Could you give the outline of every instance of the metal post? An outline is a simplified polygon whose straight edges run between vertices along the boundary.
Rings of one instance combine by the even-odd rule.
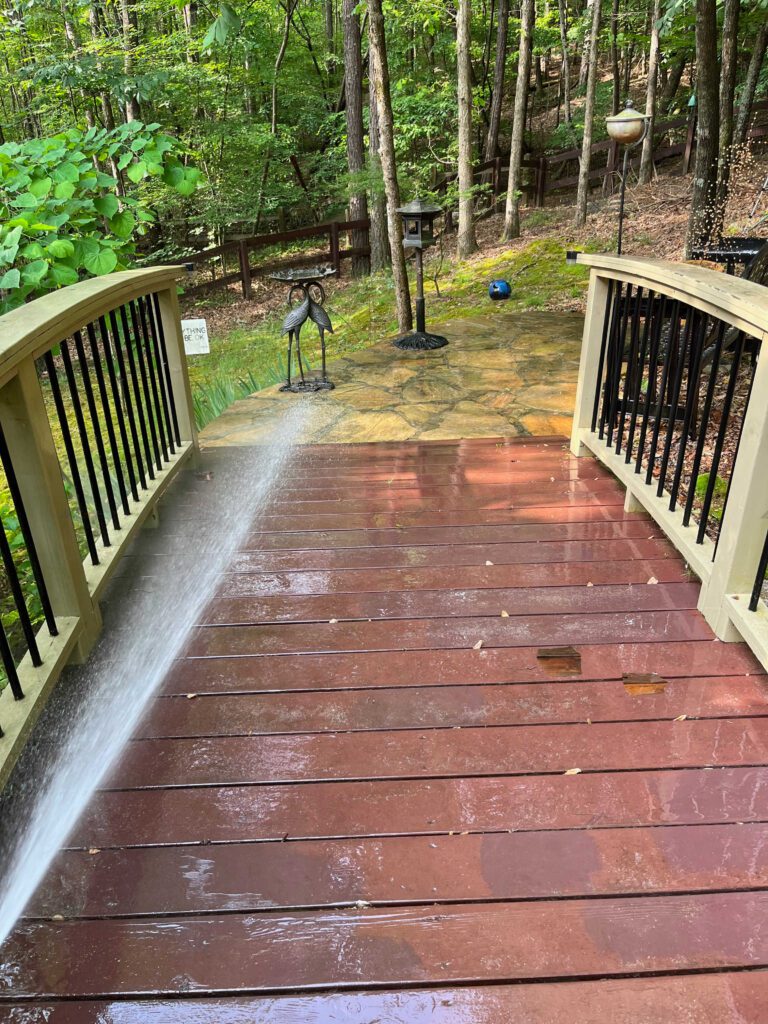
[[[619,216],[618,229],[617,254],[622,255],[623,226],[625,198],[627,171],[628,173],[629,153],[629,147],[625,147],[620,194]]]
[[[425,333],[426,329],[425,322],[425,304],[423,282],[423,257],[421,249],[416,249],[416,273],[417,295],[415,304],[416,308],[416,328],[417,332]]]

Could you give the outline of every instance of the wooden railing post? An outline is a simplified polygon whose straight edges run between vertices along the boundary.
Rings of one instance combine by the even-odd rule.
[[[590,430],[594,405],[595,391],[605,319],[608,314],[608,303],[609,289],[607,280],[599,275],[593,270],[590,276],[582,346],[571,439],[571,452],[578,457],[588,453],[582,441],[583,432]]]
[[[74,660],[81,661],[86,658],[100,631],[101,619],[99,608],[91,598],[73,524],[58,457],[34,361],[28,360],[20,365],[15,375],[0,391],[0,420],[49,596],[55,618],[79,619]]]
[[[158,299],[165,341],[172,388],[181,439],[182,442],[191,442],[196,450],[198,447],[197,436],[187,364],[181,327],[180,311],[175,285],[158,293]]]
[[[334,268],[337,274],[340,274],[341,267],[340,250],[339,223],[335,221],[330,224],[330,261]]]
[[[745,606],[754,583],[756,569],[762,550],[768,518],[768,474],[765,463],[768,450],[768,409],[764,398],[768,393],[768,335],[763,335],[762,342],[764,357],[759,359],[751,389],[752,397],[747,407],[735,463],[732,470],[727,502],[710,579],[701,592],[699,609],[720,639],[735,640],[741,639],[731,624],[728,605],[735,595],[739,595]]]
[[[242,291],[244,299],[250,299],[252,295],[251,273],[250,269],[248,245],[246,239],[240,239],[238,247]]]

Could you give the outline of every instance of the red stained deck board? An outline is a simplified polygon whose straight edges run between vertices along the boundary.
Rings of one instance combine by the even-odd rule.
[[[698,584],[686,583],[647,585],[643,583],[634,585],[489,589],[434,591],[411,591],[382,594],[373,593],[214,599],[200,620],[207,625],[234,625],[303,622],[356,619],[408,619],[463,616],[499,618],[503,610],[511,617],[529,614],[562,614],[662,610],[683,610],[696,608],[700,588]]]
[[[13,995],[95,997],[163,992],[293,991],[304,988],[449,983],[453,982],[577,978],[691,969],[721,969],[768,966],[768,932],[754,925],[768,914],[768,892],[749,892],[530,904],[483,904],[432,908],[412,907],[302,913],[235,915],[139,921],[22,922],[8,945],[6,971],[14,978]],[[119,960],[110,951],[120,949]],[[59,968],[66,961],[66,976]]]
[[[359,901],[380,905],[491,900],[523,900],[653,893],[748,889],[764,886],[768,864],[768,824],[490,834],[222,845],[206,847],[164,847],[63,853],[57,858],[43,888],[25,913],[28,918],[137,916],[267,910],[353,905]]]
[[[20,1003],[0,1009],[1,1024],[153,1024],[369,1024],[503,1024],[562,1024],[563,1020],[573,1024],[732,1024],[763,1024],[768,1018],[768,972],[761,970],[712,974],[570,981],[554,983],[447,987],[389,991],[277,996],[180,999],[103,1002]]]
[[[480,643],[487,647],[523,647],[535,645],[558,646],[585,643],[619,643],[641,638],[647,641],[702,640],[712,638],[712,632],[701,616],[693,611],[657,611],[657,612],[522,616],[478,619],[473,618],[360,621],[228,627],[200,627],[191,638],[185,654],[190,657],[248,656],[258,652],[259,656],[348,651],[393,651],[471,648]]]
[[[257,657],[178,660],[162,685],[161,692],[180,694],[194,693],[253,692],[408,686],[502,683],[557,682],[572,679],[619,679],[626,673],[655,673],[663,677],[754,675],[763,676],[763,670],[745,646],[709,640],[693,642],[668,642],[579,645],[580,666],[537,658],[539,647],[397,652],[365,652],[316,655],[286,655],[268,659]]]
[[[190,700],[186,695],[157,698],[137,732],[144,738],[242,735],[326,731],[437,728],[464,726],[537,725],[551,723],[672,719],[685,712],[691,719],[768,715],[768,686],[763,676],[671,679],[662,693],[631,694],[620,680],[502,685],[407,687],[339,691],[198,696]]]
[[[671,545],[664,539],[621,539],[613,540],[480,544],[397,547],[368,547],[313,551],[242,551],[233,558],[231,572],[277,571],[317,569],[440,566],[459,567],[465,565],[484,566],[487,560],[500,564],[526,564],[607,560],[627,560],[677,557]]]
[[[583,484],[574,484],[560,490],[531,491],[525,488],[513,491],[510,496],[493,494],[481,490],[475,496],[463,490],[454,496],[442,493],[408,492],[404,494],[347,499],[342,491],[325,499],[277,501],[266,506],[263,515],[281,516],[285,514],[306,514],[335,516],[337,511],[352,512],[385,512],[450,511],[462,509],[503,509],[550,505],[561,506],[624,504],[623,494],[617,486],[609,483],[600,490],[594,490]]]
[[[66,844],[73,848],[207,843],[378,835],[474,831],[528,831],[677,824],[710,824],[745,821],[768,821],[768,767],[543,776],[391,781],[125,791],[98,793]]]
[[[585,771],[604,771],[752,765],[768,763],[768,716],[752,719],[574,724],[537,726],[383,731],[360,733],[335,733],[136,740],[129,747],[105,786],[111,788],[250,784],[344,780],[562,773],[575,767]]]
[[[242,546],[241,550],[309,550],[368,547],[409,547],[429,545],[473,545],[481,543],[496,544],[551,541],[645,539],[662,536],[661,532],[642,519],[625,522],[527,525],[511,526],[502,525],[465,527],[407,528],[384,530],[335,530],[252,534]]]

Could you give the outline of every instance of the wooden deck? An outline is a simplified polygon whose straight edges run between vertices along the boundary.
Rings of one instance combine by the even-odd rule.
[[[768,1018],[768,706],[765,677],[744,646],[718,643],[695,609],[698,588],[654,525],[642,514],[624,514],[622,491],[594,461],[570,458],[560,438],[305,447],[301,460],[319,467],[303,484],[287,481],[248,539],[106,789],[96,796],[0,957],[0,1022],[36,1023],[355,1024],[671,1024],[763,1024]]]

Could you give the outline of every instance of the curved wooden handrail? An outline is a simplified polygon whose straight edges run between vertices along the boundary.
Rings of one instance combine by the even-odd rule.
[[[603,277],[629,282],[682,300],[743,330],[750,335],[762,340],[768,333],[768,289],[762,285],[694,264],[677,263],[633,256],[578,253],[578,263],[589,267]]]
[[[131,300],[146,294],[166,289],[185,273],[179,266],[163,266],[154,268],[119,272],[86,280],[57,290],[18,308],[0,317],[0,386],[7,382],[24,361],[37,358],[87,323]]]

